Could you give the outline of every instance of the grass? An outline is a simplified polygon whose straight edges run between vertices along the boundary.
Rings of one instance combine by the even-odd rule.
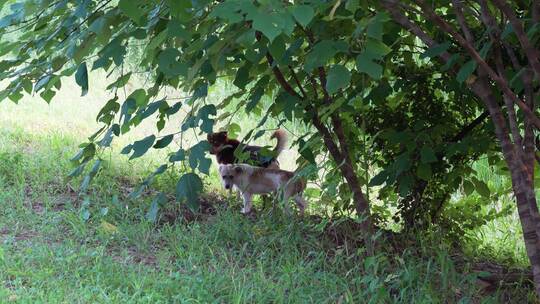
[[[383,254],[362,260],[355,250],[329,241],[319,227],[308,221],[304,222],[277,214],[251,219],[240,215],[234,202],[228,209],[224,203],[217,203],[217,213],[188,223],[179,220],[161,225],[153,225],[144,219],[147,201],[121,201],[113,203],[112,196],[120,195],[126,179],[135,178],[137,173],[117,167],[119,176],[100,175],[94,187],[88,208],[91,214],[87,221],[81,213],[81,199],[66,188],[62,177],[69,168],[66,158],[72,152],[64,147],[74,145],[74,140],[59,134],[44,138],[28,137],[19,132],[9,133],[3,132],[0,136],[4,147],[0,153],[0,190],[0,199],[6,207],[0,210],[0,236],[2,241],[0,249],[0,302],[12,301],[20,303],[162,303],[175,302],[276,303],[391,302],[426,302],[477,298],[474,276],[458,273],[449,256],[442,250],[430,257],[406,252],[397,256]],[[31,154],[16,151],[29,145],[35,147]]]
[[[470,262],[456,262],[454,249],[435,237],[412,242],[382,238],[381,247],[377,256],[365,258],[355,224],[347,220],[328,222],[315,216],[303,219],[285,216],[277,210],[261,210],[256,218],[239,215],[239,202],[213,195],[206,197],[212,207],[212,212],[200,213],[188,218],[179,206],[172,201],[160,208],[160,221],[155,225],[146,219],[152,196],[148,194],[137,200],[127,200],[127,194],[159,161],[154,153],[131,163],[116,153],[123,142],[119,142],[106,159],[105,169],[96,178],[86,196],[79,196],[76,190],[78,181],[67,180],[66,176],[71,169],[68,159],[75,153],[78,143],[95,130],[94,116],[107,97],[104,93],[92,94],[82,100],[68,98],[76,88],[68,82],[64,94],[50,106],[30,98],[18,105],[0,104],[0,113],[4,118],[0,124],[0,265],[0,303],[293,303],[466,303],[529,302],[534,298],[533,290],[520,286],[505,286],[488,292],[482,291]],[[475,241],[489,249],[500,243],[499,236],[491,234],[488,227]],[[159,178],[156,188],[169,193],[173,192],[175,175]],[[514,243],[507,242],[506,249],[493,255],[515,255],[510,246],[517,246],[520,238],[513,236]],[[127,142],[149,131],[142,128],[123,140]],[[209,192],[216,192],[215,179],[209,179],[206,186]],[[480,257],[484,251],[472,251],[474,257]],[[80,113],[83,100],[84,112]],[[500,219],[508,225],[513,223]]]

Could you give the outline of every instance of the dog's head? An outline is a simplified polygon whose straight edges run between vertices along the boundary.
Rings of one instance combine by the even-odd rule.
[[[239,176],[243,173],[243,169],[241,166],[230,164],[226,164],[224,165],[220,165],[219,169],[219,173],[223,183],[224,188],[228,190],[232,189],[233,186],[236,182]]]
[[[223,145],[227,142],[228,138],[228,134],[227,131],[220,131],[222,132],[211,133],[207,135],[207,140],[210,144],[211,145],[210,150],[210,154],[217,154],[222,149]]]

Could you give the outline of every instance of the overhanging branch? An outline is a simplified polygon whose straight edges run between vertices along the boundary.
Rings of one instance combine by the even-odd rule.
[[[540,120],[524,102],[518,98],[514,92],[510,89],[506,79],[500,76],[485,62],[472,44],[468,42],[445,21],[433,11],[431,7],[421,0],[416,0],[417,4],[423,8],[423,11],[427,17],[441,28],[445,32],[449,34],[460,46],[464,48],[477,63],[481,69],[483,69],[492,80],[495,81],[504,94],[523,111],[526,116],[528,116],[536,128],[540,130]]]

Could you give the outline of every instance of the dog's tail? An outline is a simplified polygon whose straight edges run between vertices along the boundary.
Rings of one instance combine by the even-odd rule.
[[[276,157],[284,150],[286,145],[287,145],[288,137],[285,131],[281,129],[277,129],[271,136],[271,138],[275,138],[277,139],[277,143],[275,148],[274,151],[276,155]]]

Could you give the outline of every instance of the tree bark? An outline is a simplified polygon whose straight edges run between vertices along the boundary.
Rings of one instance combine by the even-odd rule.
[[[374,243],[372,238],[374,229],[371,220],[369,205],[363,194],[359,180],[349,158],[348,160],[342,155],[327,129],[318,117],[314,117],[313,120],[315,126],[320,133],[321,131],[322,137],[324,142],[346,181],[353,195],[353,199],[355,203],[355,207],[357,214],[360,218],[360,224],[364,234],[364,241],[366,245],[367,254],[370,256],[374,254]]]
[[[528,257],[530,261],[532,269],[536,292],[540,296],[540,245],[537,230],[538,225],[535,219],[538,215],[538,209],[532,211],[531,204],[536,205],[536,200],[534,194],[534,188],[528,180],[528,170],[521,159],[516,153],[515,149],[518,148],[510,140],[504,117],[499,107],[488,83],[485,79],[479,79],[473,84],[472,89],[486,104],[495,127],[495,133],[500,142],[504,158],[510,170],[513,190],[516,200],[517,207],[523,232],[524,240]]]

